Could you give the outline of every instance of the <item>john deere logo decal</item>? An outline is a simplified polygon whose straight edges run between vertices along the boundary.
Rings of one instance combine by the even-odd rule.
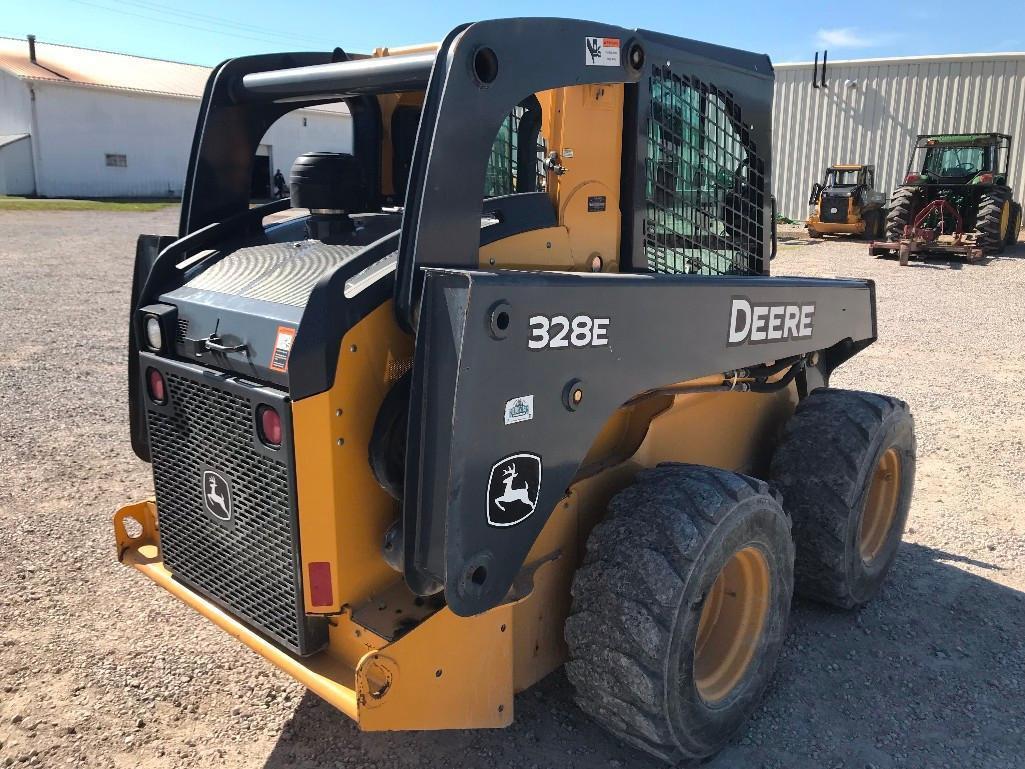
[[[219,523],[224,524],[232,523],[233,507],[231,484],[225,475],[213,469],[204,469],[202,475],[202,490],[205,513]]]
[[[520,523],[532,514],[536,508],[541,484],[542,470],[542,461],[540,456],[530,453],[518,453],[507,457],[494,464],[491,469],[487,492],[487,519],[490,526],[505,527]]]

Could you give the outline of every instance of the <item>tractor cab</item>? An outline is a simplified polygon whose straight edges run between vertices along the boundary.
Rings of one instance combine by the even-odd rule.
[[[1009,157],[1010,137],[1002,134],[958,134],[954,135],[926,135],[918,138],[905,178],[905,184],[929,184],[952,185],[975,184],[1006,184]]]

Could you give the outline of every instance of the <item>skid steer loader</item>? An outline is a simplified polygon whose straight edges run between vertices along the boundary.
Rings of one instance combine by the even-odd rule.
[[[823,182],[814,184],[809,197],[809,217],[805,223],[809,238],[820,238],[827,234],[855,234],[871,239],[882,236],[885,217],[886,196],[875,189],[874,166],[859,164],[834,164],[827,168]]]
[[[501,727],[512,722],[515,695],[565,663],[580,706],[617,736],[668,761],[699,760],[722,747],[762,696],[784,640],[793,590],[847,608],[865,603],[878,591],[899,547],[912,492],[916,443],[908,407],[892,397],[828,388],[830,373],[877,337],[872,282],[770,277],[772,67],[767,57],[652,32],[571,20],[515,19],[460,25],[438,45],[373,53],[285,53],[233,59],[214,68],[203,96],[177,237],[142,236],[137,246],[129,353],[131,433],[135,452],[152,466],[156,498],[122,508],[113,519],[119,557],[369,730]],[[251,159],[268,127],[292,109],[341,100],[353,118],[353,152],[303,154],[291,169],[290,200],[250,205]]]

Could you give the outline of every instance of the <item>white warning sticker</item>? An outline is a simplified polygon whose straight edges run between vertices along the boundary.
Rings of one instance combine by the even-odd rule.
[[[589,66],[620,66],[620,38],[585,37],[585,64]]]

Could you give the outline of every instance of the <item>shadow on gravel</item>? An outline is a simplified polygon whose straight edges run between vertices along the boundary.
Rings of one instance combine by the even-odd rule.
[[[765,701],[731,745],[704,766],[713,769],[821,769],[825,767],[990,768],[1020,765],[1025,711],[1025,594],[964,571],[960,566],[997,571],[994,564],[913,544],[904,544],[887,586],[877,600],[859,612],[845,612],[802,601],[795,602],[788,643]],[[644,768],[664,766],[608,736],[574,706],[570,687],[561,670],[516,699],[516,721],[508,730],[360,734],[354,724],[310,693],[305,695],[265,765],[267,769],[287,767],[414,767],[448,769],[459,767],[586,768],[615,767]]]

